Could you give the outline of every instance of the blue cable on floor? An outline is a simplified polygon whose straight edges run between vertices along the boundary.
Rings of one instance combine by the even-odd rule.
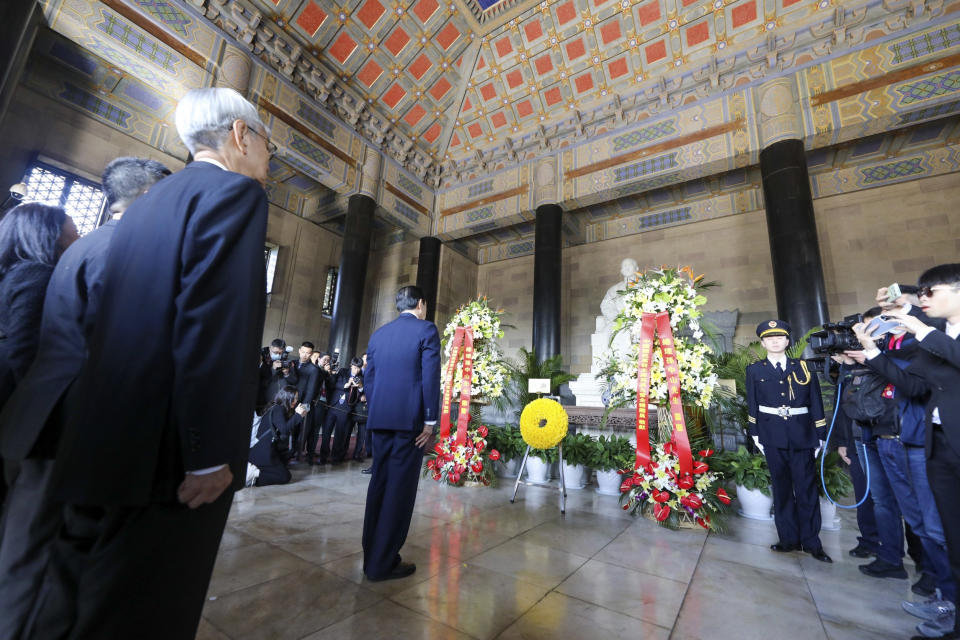
[[[840,504],[830,496],[826,486],[824,474],[825,464],[827,449],[835,424],[835,420],[839,409],[840,401],[842,397],[842,381],[837,385],[836,401],[830,427],[828,431],[826,439],[823,446],[823,454],[820,465],[821,481],[825,495],[829,501],[833,503],[836,507],[846,509],[853,509],[858,507],[869,497],[870,487],[870,479],[869,460],[866,455],[866,447],[862,444],[856,445],[859,457],[860,455],[860,447],[863,448],[861,458],[864,464],[866,479],[866,489],[863,496],[860,501],[852,505],[844,505]]]

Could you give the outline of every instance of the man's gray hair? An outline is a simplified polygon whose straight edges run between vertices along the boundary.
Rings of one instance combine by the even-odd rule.
[[[137,198],[154,184],[172,172],[161,163],[153,160],[134,157],[121,157],[115,159],[108,164],[103,173],[101,179],[104,193],[107,199],[108,207],[112,210],[124,210]]]
[[[255,107],[235,90],[227,88],[205,88],[190,90],[180,101],[177,106],[175,119],[178,132],[181,139],[192,154],[196,153],[199,146],[218,151],[222,147],[229,134],[229,130],[235,120],[240,120],[260,134],[269,137],[269,131],[261,120]]]

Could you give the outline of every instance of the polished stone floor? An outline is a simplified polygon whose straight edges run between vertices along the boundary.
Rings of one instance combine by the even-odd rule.
[[[840,532],[824,532],[821,539],[836,564],[824,565],[801,553],[778,555],[767,549],[777,538],[772,524],[733,517],[724,536],[697,531],[673,532],[620,511],[615,497],[599,496],[591,488],[569,492],[566,516],[559,515],[556,490],[522,486],[516,504],[509,504],[511,480],[494,489],[451,489],[422,479],[412,527],[402,556],[418,565],[415,575],[402,580],[370,584],[362,577],[360,537],[367,480],[355,463],[344,466],[296,470],[294,482],[288,486],[247,489],[237,494],[213,575],[198,639],[277,639],[526,638],[658,638],[720,640],[888,639],[908,637],[917,621],[901,611],[899,601],[910,596],[908,581],[864,577],[846,551],[856,544],[855,523],[847,512]]]

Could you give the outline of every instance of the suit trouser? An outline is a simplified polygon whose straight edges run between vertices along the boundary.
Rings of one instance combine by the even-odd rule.
[[[214,502],[192,510],[179,503],[153,503],[140,507],[80,507],[68,504],[64,511],[64,524],[53,546],[49,565],[26,637],[37,640],[87,639],[108,640],[194,640],[217,552],[230,508],[234,492],[229,489]]]
[[[18,638],[25,626],[44,577],[50,555],[50,548],[62,523],[62,505],[50,496],[53,460],[28,458],[19,463],[20,471],[9,493],[0,524],[3,534],[0,546],[0,639]]]
[[[780,541],[785,544],[801,544],[805,549],[813,551],[822,548],[819,536],[821,520],[817,487],[818,476],[812,449],[784,449],[768,446],[766,450],[766,457],[771,476],[774,504],[775,523]]]
[[[857,521],[860,534],[858,541],[859,545],[875,553],[879,547],[879,539],[872,498],[869,494],[864,497],[867,492],[867,484],[865,472],[860,459],[862,450],[861,444],[858,439],[852,448],[848,448],[848,456],[851,461],[849,470],[853,485],[856,503],[862,502],[857,509]]]
[[[927,460],[927,477],[937,505],[943,528],[952,578],[955,585],[960,585],[960,508],[957,503],[957,488],[960,484],[960,456],[953,449],[941,429],[937,428],[932,432],[933,439],[930,454]],[[960,614],[955,619],[955,630],[960,632]]]
[[[374,452],[371,477],[368,489],[362,539],[364,554],[363,571],[368,577],[378,578],[386,576],[400,561],[399,552],[406,539],[413,513],[424,452],[423,448],[417,447],[414,441],[419,432],[373,430]]]
[[[346,456],[349,445],[349,439],[351,427],[350,405],[344,404],[344,411],[337,408],[329,409],[323,432],[323,444],[328,443],[329,433],[333,431],[333,442],[331,456],[332,462],[342,462]],[[325,450],[321,446],[321,459],[326,459]]]
[[[305,422],[304,429],[304,443],[301,449],[305,449],[308,459],[312,459],[316,453],[319,436],[327,414],[327,406],[320,401],[316,401],[313,405],[311,410],[308,414],[311,418],[309,422],[309,427]]]

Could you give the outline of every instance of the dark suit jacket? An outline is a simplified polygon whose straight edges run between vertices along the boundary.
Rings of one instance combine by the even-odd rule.
[[[431,322],[419,319],[408,313],[401,313],[398,318],[380,328],[372,336],[367,347],[367,366],[364,376],[364,388],[368,406],[367,428],[373,430],[420,431],[425,421],[436,421],[439,416],[440,394],[440,342],[437,327]]]
[[[804,368],[799,359],[787,358],[786,371],[782,374],[778,373],[776,367],[765,358],[748,366],[746,370],[746,383],[749,430],[751,435],[758,435],[761,444],[766,447],[802,449],[807,448],[814,449],[819,446],[819,440],[825,440],[825,420],[819,383],[816,373]],[[784,417],[759,411],[759,406],[776,407],[785,406],[793,408],[807,407],[808,413]]]
[[[301,364],[298,359],[293,367],[296,369],[297,381],[296,385],[299,391],[299,402],[305,404],[311,404],[318,396],[321,379],[319,367],[310,362]]]
[[[196,162],[158,183],[129,207],[116,229],[106,263],[101,309],[89,343],[90,355],[77,381],[79,401],[65,426],[55,468],[55,481],[61,497],[70,504],[141,505],[156,501],[174,501],[185,471],[203,469],[226,463],[232,467],[235,488],[243,487],[248,454],[250,421],[256,399],[257,369],[253,364],[262,334],[265,308],[265,271],[263,257],[268,202],[263,188],[254,180],[203,162]]]
[[[0,408],[4,405],[34,359],[37,350],[44,297],[54,267],[31,261],[22,261],[11,268],[0,281]]]
[[[955,455],[960,455],[960,362],[960,341],[951,339],[944,331],[935,330],[919,342],[920,350],[906,369],[901,369],[885,353],[865,362],[872,368],[895,385],[898,391],[915,398],[923,397],[926,393],[930,394],[926,411],[926,456],[930,456],[932,448],[932,414],[934,408],[938,408],[942,428]]]
[[[78,375],[87,356],[87,340],[95,323],[102,289],[102,274],[109,245],[118,222],[112,220],[72,244],[59,260],[49,281],[43,306],[43,315],[36,358],[0,415],[0,454],[3,458],[21,460],[27,457],[49,420],[54,410]],[[50,430],[59,433],[59,424],[50,424]]]

